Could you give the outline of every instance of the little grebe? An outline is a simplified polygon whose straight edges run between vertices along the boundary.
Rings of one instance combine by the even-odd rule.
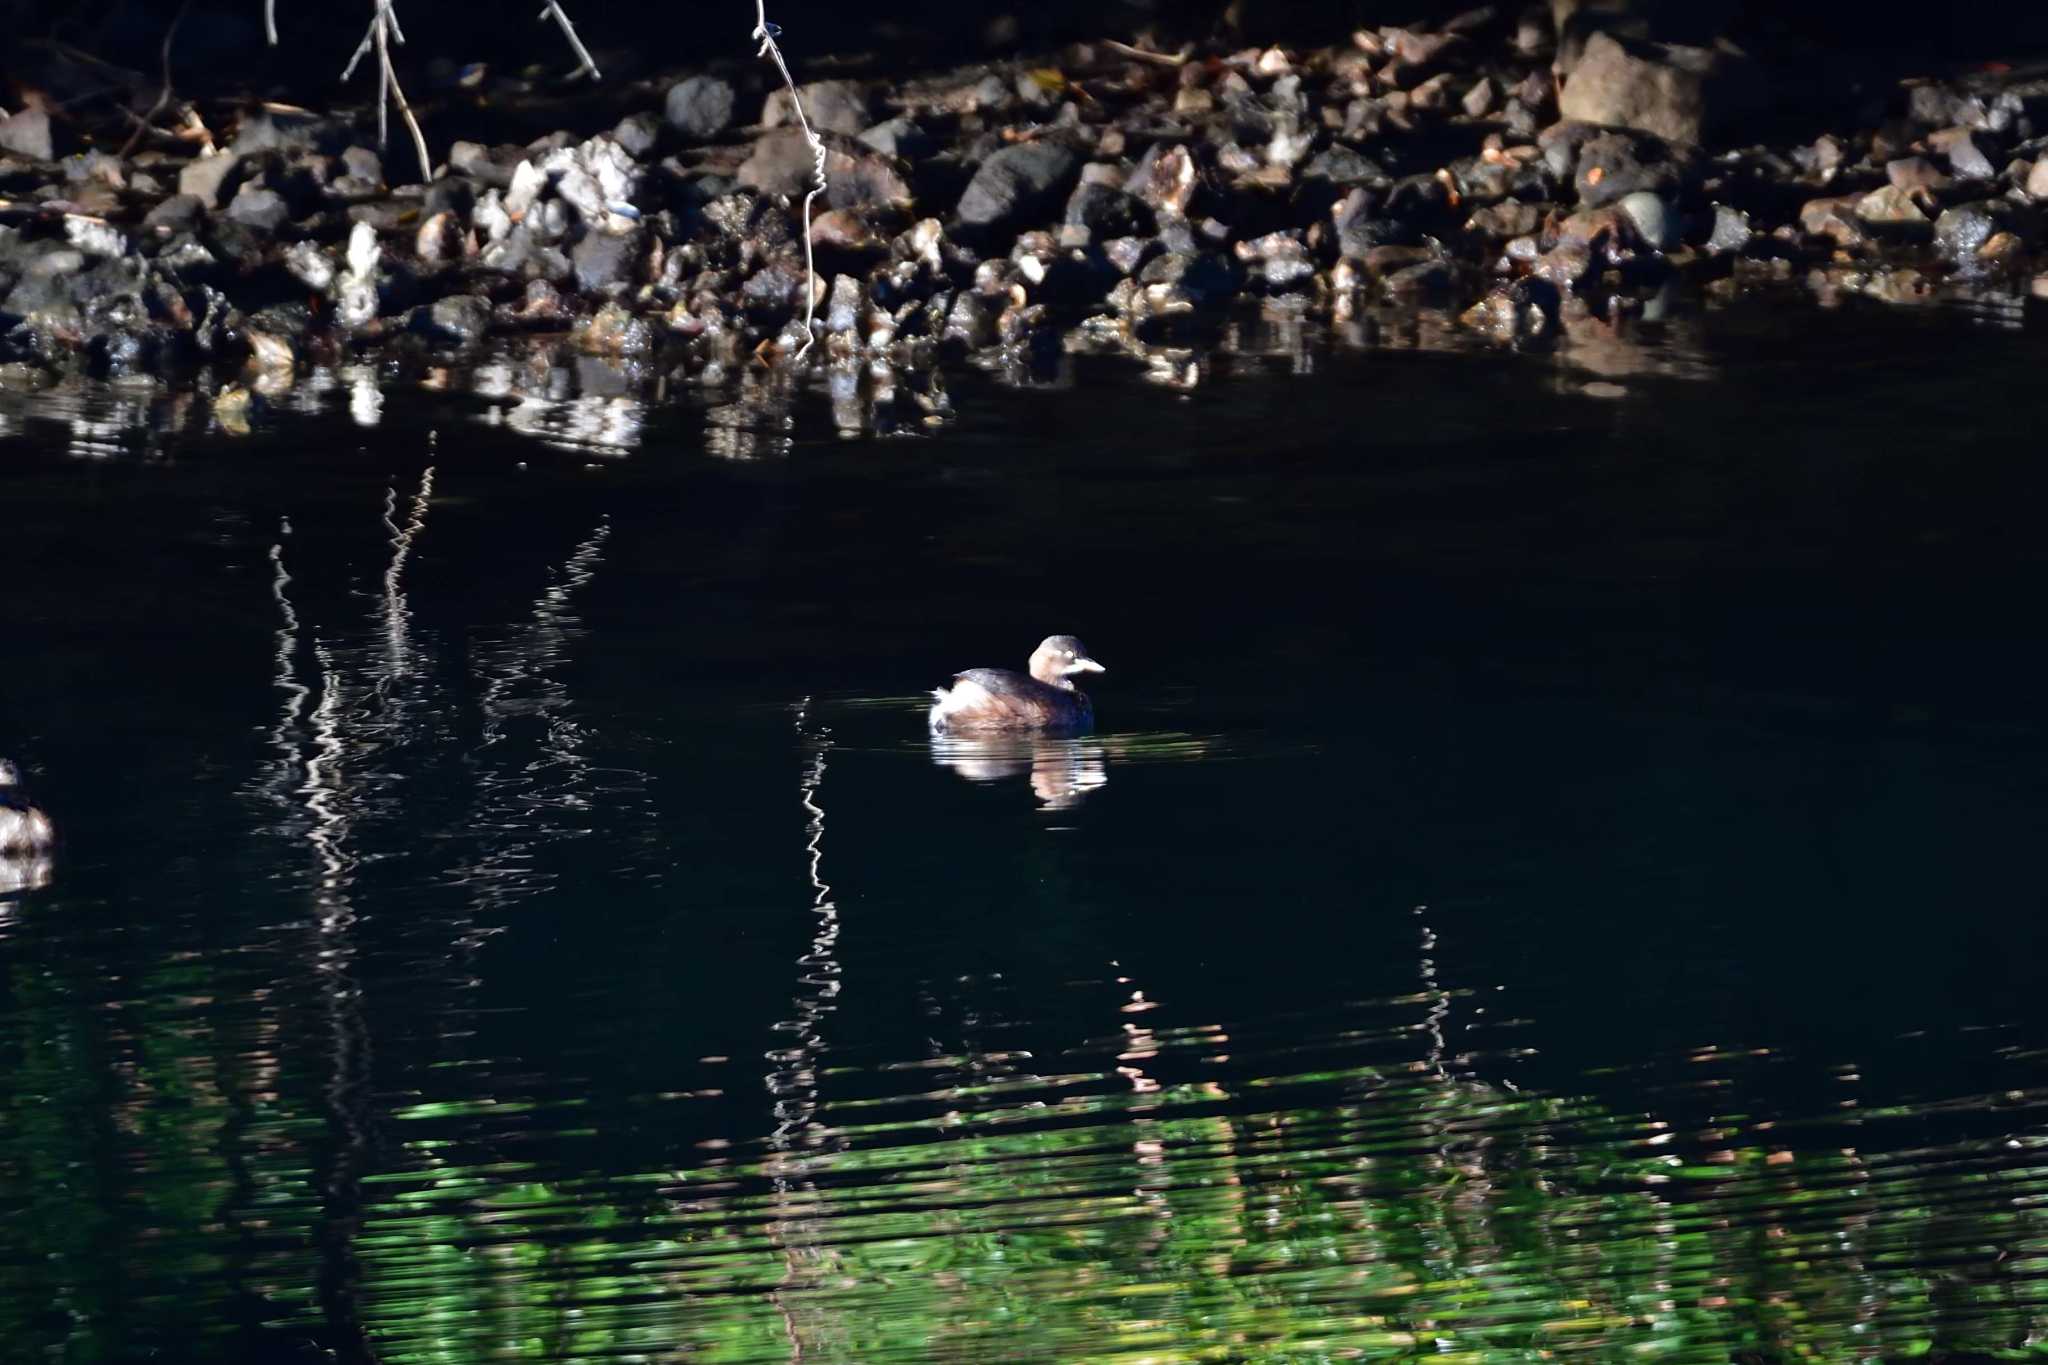
[[[1056,635],[1046,638],[1031,656],[1028,675],[1001,669],[974,668],[957,674],[951,687],[934,690],[936,702],[928,713],[933,733],[961,733],[1020,730],[1077,733],[1091,729],[1094,715],[1088,698],[1071,681],[1076,674],[1106,671],[1073,636]]]
[[[0,857],[41,854],[49,851],[55,840],[53,827],[48,817],[21,794],[17,786],[18,776],[13,764],[0,759]]]

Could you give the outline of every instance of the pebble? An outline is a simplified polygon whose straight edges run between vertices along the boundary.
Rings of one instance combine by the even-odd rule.
[[[41,161],[52,161],[56,154],[56,140],[49,115],[41,109],[28,108],[0,117],[0,150]]]
[[[962,223],[983,227],[1013,226],[1042,207],[1047,200],[1062,194],[1077,176],[1080,160],[1072,150],[1057,142],[1041,140],[1001,148],[984,160],[962,194],[956,212]]]
[[[669,86],[664,103],[664,122],[686,141],[702,143],[715,140],[732,126],[737,96],[731,84],[720,78],[707,75],[694,75]]]
[[[455,142],[431,185],[386,187],[383,161],[344,120],[280,109],[250,112],[230,149],[191,159],[147,147],[130,162],[98,151],[27,171],[23,148],[0,136],[18,216],[0,228],[1,307],[63,322],[40,331],[33,362],[57,367],[69,353],[105,374],[230,345],[241,321],[295,358],[316,354],[323,334],[469,349],[498,329],[571,331],[573,347],[608,358],[652,355],[688,375],[729,375],[794,349],[808,287],[838,364],[882,357],[907,374],[937,355],[997,349],[1027,369],[1057,355],[1066,328],[1085,346],[1146,344],[1263,295],[1265,308],[1346,318],[1388,299],[1517,348],[1565,337],[1577,319],[1651,314],[1653,290],[1692,281],[1721,293],[1796,285],[1902,303],[1931,296],[1960,274],[2034,280],[2048,174],[2028,100],[1981,73],[1967,89],[1929,80],[1908,87],[1891,122],[1835,130],[1805,145],[1701,145],[1743,96],[1743,60],[1587,30],[1571,55],[1525,41],[1548,23],[1500,16],[1368,31],[1358,42],[1326,50],[1206,48],[1173,68],[1076,49],[1045,65],[991,62],[914,83],[820,80],[802,86],[802,110],[826,142],[827,183],[810,225],[824,280],[806,280],[799,213],[815,164],[789,97],[761,73],[687,76],[595,138],[560,130],[528,144]],[[252,343],[268,383],[292,372],[270,343]],[[738,133],[739,107],[758,97],[761,126]],[[24,354],[0,332],[0,364]]]

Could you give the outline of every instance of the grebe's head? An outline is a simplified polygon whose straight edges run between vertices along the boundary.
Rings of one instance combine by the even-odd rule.
[[[1080,674],[1105,672],[1104,667],[1089,656],[1087,649],[1077,638],[1070,635],[1054,635],[1048,637],[1038,646],[1031,659],[1031,674],[1042,681],[1070,687],[1072,678]]]

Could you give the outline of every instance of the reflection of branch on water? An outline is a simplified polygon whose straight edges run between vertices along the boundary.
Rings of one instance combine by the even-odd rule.
[[[1436,948],[1436,936],[1425,921],[1421,926],[1421,953],[1419,967],[1425,998],[1430,1001],[1423,1027],[1430,1040],[1426,1064],[1439,1076],[1446,1076],[1444,1057],[1446,1049],[1444,1023],[1449,1011],[1450,996],[1439,986],[1435,959],[1429,955]],[[1415,912],[1418,917],[1426,912],[1427,906],[1417,906]]]
[[[283,539],[270,548],[269,558],[273,566],[272,594],[280,610],[281,624],[277,631],[275,686],[286,695],[284,710],[277,725],[271,730],[271,744],[278,752],[280,782],[272,785],[275,799],[290,805],[289,783],[296,777],[300,742],[293,737],[311,690],[297,679],[295,661],[298,650],[299,619],[286,591],[292,580],[285,567]],[[291,535],[289,519],[280,524],[280,537]]]
[[[1028,774],[1031,788],[1046,809],[1068,809],[1108,781],[1106,747],[1096,740],[1039,736],[998,736],[984,737],[934,736],[931,741],[933,760],[970,781],[988,784]]]
[[[808,949],[798,960],[798,990],[793,998],[794,1016],[774,1026],[778,1032],[794,1035],[794,1045],[767,1053],[769,1061],[783,1064],[766,1077],[777,1121],[770,1145],[784,1152],[801,1143],[809,1146],[807,1135],[817,1109],[816,1058],[825,1048],[820,1026],[823,1017],[835,1009],[840,986],[840,968],[834,953],[839,932],[838,908],[829,885],[822,878],[822,846],[826,815],[817,798],[825,773],[830,731],[820,728],[815,737],[805,736],[811,752],[800,786],[800,801],[807,815],[806,838],[807,877],[813,890],[812,911],[818,921]],[[797,721],[800,735],[805,721],[805,708],[799,707]]]
[[[768,1141],[766,1168],[775,1190],[775,1215],[767,1234],[783,1251],[786,1273],[775,1295],[789,1333],[792,1360],[802,1357],[805,1337],[791,1305],[782,1298],[783,1292],[804,1289],[819,1255],[814,1222],[799,1215],[817,1196],[810,1163],[793,1154],[798,1147],[817,1147],[816,1116],[819,1105],[818,1064],[826,1048],[821,1027],[824,1017],[836,1009],[842,971],[835,955],[840,915],[830,886],[822,879],[822,846],[826,814],[818,799],[826,767],[830,731],[821,727],[813,737],[805,732],[808,700],[797,708],[796,727],[811,751],[800,784],[800,801],[805,813],[807,876],[813,892],[812,910],[817,922],[807,951],[798,960],[798,989],[793,998],[794,1016],[775,1025],[776,1032],[794,1035],[793,1045],[771,1049],[766,1058],[775,1066],[766,1077],[776,1123]]]
[[[353,861],[347,842],[353,810],[344,764],[348,755],[341,678],[327,647],[314,645],[321,693],[311,715],[312,752],[306,757],[301,795],[311,820],[306,837],[317,862],[319,880],[314,894],[315,970],[328,1027],[332,1062],[325,1093],[336,1141],[324,1188],[326,1203],[319,1234],[322,1252],[318,1281],[321,1304],[330,1328],[348,1345],[344,1358],[368,1359],[361,1324],[355,1239],[361,1223],[361,1180],[369,1161],[368,1102],[370,1039],[353,970],[356,955],[352,932],[357,918],[348,894]]]
[[[582,749],[586,731],[569,717],[573,703],[567,688],[551,671],[566,658],[566,644],[581,626],[571,607],[574,594],[592,580],[611,530],[608,521],[602,522],[576,547],[534,602],[531,621],[497,647],[476,651],[482,729],[476,763],[485,751],[507,740],[511,722],[523,716],[538,721],[540,761],[479,774],[472,827],[486,832],[491,840],[481,857],[458,873],[484,903],[501,904],[541,889],[547,882],[532,866],[534,852],[543,843],[588,831],[565,826],[559,818],[536,818],[536,813],[591,807],[591,769]]]
[[[458,726],[448,689],[441,687],[432,637],[417,633],[406,589],[430,518],[436,471],[429,466],[411,496],[387,489],[381,521],[383,553],[369,611],[351,616],[332,637],[296,604],[285,552],[288,523],[269,551],[271,594],[278,617],[272,666],[279,703],[260,795],[293,811],[281,830],[311,861],[307,988],[326,1027],[315,1049],[328,1059],[323,1088],[330,1139],[318,1183],[322,1205],[317,1297],[343,1360],[372,1359],[363,1334],[358,1240],[369,1205],[363,1178],[373,1169],[378,1114],[371,1093],[371,1034],[363,998],[359,877],[382,852],[372,840],[391,788],[407,769],[442,758]],[[591,580],[610,531],[602,521],[568,556],[532,600],[531,618],[496,647],[477,651],[485,749],[505,738],[515,716],[539,720],[539,761],[522,745],[506,745],[515,755],[492,764],[464,818],[485,840],[481,867],[470,871],[483,896],[536,886],[527,863],[539,842],[584,831],[564,825],[563,809],[588,805],[589,768],[565,687],[551,675],[578,623],[571,610],[574,593]],[[403,810],[408,827],[429,817],[414,804]],[[476,935],[451,925],[452,944],[474,943]]]
[[[371,1162],[370,1037],[356,977],[356,912],[350,891],[358,858],[350,843],[354,824],[364,808],[357,767],[375,747],[369,737],[388,722],[389,688],[410,666],[412,647],[402,581],[406,560],[424,528],[432,481],[432,469],[425,473],[405,527],[396,525],[396,492],[387,495],[384,522],[393,546],[378,613],[385,659],[364,672],[385,704],[364,710],[350,689],[349,672],[332,645],[316,637],[302,645],[303,622],[291,599],[282,537],[291,531],[287,520],[270,550],[271,592],[279,614],[272,682],[284,700],[270,735],[275,775],[266,785],[272,800],[303,812],[304,824],[297,828],[313,858],[311,967],[326,1026],[330,1070],[323,1088],[334,1142],[322,1187],[325,1209],[319,1232],[321,1255],[317,1286],[321,1307],[346,1359],[370,1359],[361,1324],[356,1240],[364,1204],[362,1180]],[[310,649],[310,675],[301,681],[300,656]]]
[[[384,620],[389,678],[394,679],[408,669],[411,655],[409,632],[410,615],[401,586],[403,570],[415,543],[425,527],[427,511],[433,488],[434,466],[425,469],[405,527],[401,529],[394,519],[397,503],[396,488],[388,490],[383,524],[391,536],[392,558],[384,577]]]

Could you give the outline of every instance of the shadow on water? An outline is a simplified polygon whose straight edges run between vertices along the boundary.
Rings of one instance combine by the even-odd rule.
[[[2023,411],[1983,400],[2042,359],[2032,333],[1964,317],[1824,319],[1793,354],[1742,313],[1674,319],[1662,359],[1583,337],[1548,364],[1381,344],[1368,362],[1266,332],[1214,353],[1071,362],[1059,383],[1020,393],[980,375],[881,408],[912,441],[872,441],[876,375],[810,395],[753,375],[733,393],[653,396],[603,373],[512,356],[413,383],[341,371],[283,395],[240,436],[192,401],[129,390],[0,395],[0,461],[21,574],[0,603],[9,660],[4,742],[66,834],[59,860],[0,889],[0,1334],[22,1359],[271,1361],[1542,1359],[1740,1361],[2028,1357],[2048,1326],[2048,1018],[2037,986],[2048,748],[2035,700],[2048,651],[2011,609],[2048,567],[2013,515],[2045,490]],[[1059,628],[1116,648],[1091,737],[931,739],[912,689]]]

